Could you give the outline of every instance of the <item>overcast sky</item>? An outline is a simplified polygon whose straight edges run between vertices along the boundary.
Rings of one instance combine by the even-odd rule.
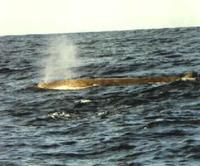
[[[72,32],[98,31],[113,30],[144,29],[149,28],[179,27],[196,26],[200,26],[200,0],[0,0],[0,35],[23,34],[63,33]]]

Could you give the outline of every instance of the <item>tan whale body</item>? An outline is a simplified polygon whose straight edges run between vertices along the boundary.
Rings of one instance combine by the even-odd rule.
[[[62,80],[50,82],[45,83],[45,82],[38,83],[37,86],[38,88],[47,89],[67,90],[76,90],[88,88],[98,86],[125,86],[139,84],[145,84],[164,83],[168,83],[176,81],[180,81],[180,80],[184,81],[189,80],[196,80],[197,78],[196,73],[192,72],[188,73],[186,73],[183,77],[179,76],[175,76],[157,77],[147,77],[139,78],[141,77],[135,78],[105,78],[85,79],[80,79],[66,80]]]

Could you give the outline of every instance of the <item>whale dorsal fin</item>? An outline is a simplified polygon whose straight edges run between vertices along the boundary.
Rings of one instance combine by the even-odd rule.
[[[184,81],[191,80],[189,81],[193,80],[197,80],[198,76],[198,74],[197,73],[192,71],[193,72],[188,72],[184,74],[185,75],[181,77],[181,80]]]

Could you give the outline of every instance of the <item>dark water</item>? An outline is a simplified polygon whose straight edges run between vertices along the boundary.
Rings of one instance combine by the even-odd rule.
[[[189,82],[175,82],[170,84],[144,85],[139,85],[124,87],[100,87],[76,91],[51,91],[39,90],[30,87],[41,80],[40,72],[44,66],[39,61],[47,56],[44,52],[48,47],[50,39],[62,37],[73,41],[79,51],[78,56],[85,62],[71,69],[80,77],[120,77],[143,76],[177,75],[189,71],[200,71],[200,28],[178,28],[172,29],[130,31],[114,32],[92,33],[46,35],[8,36],[0,37],[0,104],[0,165],[54,165],[83,166],[117,165],[121,166],[166,165],[170,166],[177,165],[200,165],[200,85],[199,81]]]

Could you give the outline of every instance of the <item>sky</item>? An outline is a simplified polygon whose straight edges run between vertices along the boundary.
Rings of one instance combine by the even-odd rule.
[[[139,29],[165,28],[178,27],[183,27],[200,26],[200,12],[199,8],[200,4],[200,0],[0,0],[0,35],[40,34],[55,33],[87,32],[96,31],[128,30]]]

